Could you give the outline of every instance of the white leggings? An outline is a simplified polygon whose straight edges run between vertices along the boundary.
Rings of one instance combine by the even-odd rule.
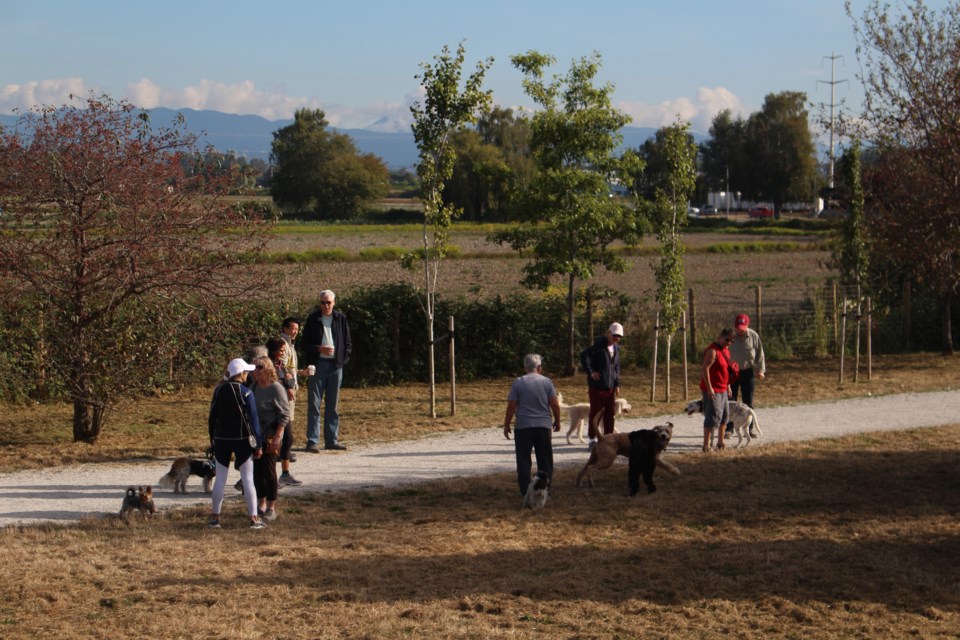
[[[253,478],[253,459],[251,455],[239,468],[243,489],[249,517],[257,516],[257,496]],[[212,493],[213,514],[218,516],[221,512],[229,468],[224,466],[217,462],[215,480]]]

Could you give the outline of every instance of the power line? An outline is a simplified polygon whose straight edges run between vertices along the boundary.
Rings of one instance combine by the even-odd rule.
[[[829,56],[822,57],[831,61],[831,81],[818,80],[817,84],[822,83],[829,84],[831,89],[829,131],[829,160],[828,185],[830,189],[834,189],[835,144],[834,146],[834,107],[839,106],[835,102],[835,85],[849,81],[845,79],[841,80],[835,80],[835,61],[844,57],[833,53]]]

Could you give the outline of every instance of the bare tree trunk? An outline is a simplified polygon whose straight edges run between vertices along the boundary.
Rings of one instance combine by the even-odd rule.
[[[423,240],[424,248],[424,260],[425,294],[428,341],[429,396],[430,418],[436,418],[435,360],[434,347],[434,320],[433,289],[430,268],[430,250],[427,232],[427,224],[425,219]]]
[[[455,321],[453,315],[448,318],[449,328],[449,354],[450,398],[451,416],[456,415],[456,376],[455,337]]]
[[[650,401],[655,402],[655,394],[657,375],[658,355],[659,333],[659,312],[658,310],[655,317],[654,334],[654,340],[652,357],[651,382]]]
[[[575,306],[574,291],[575,277],[571,274],[568,281],[568,297],[567,302],[568,310],[568,361],[566,375],[570,376],[576,374],[575,347],[575,327],[574,323],[575,317]]]
[[[951,310],[953,298],[954,297],[952,291],[948,291],[944,297],[942,313],[942,329],[943,355],[954,355],[954,346],[952,336],[952,321]]]
[[[664,375],[665,379],[666,395],[665,399],[667,403],[671,402],[671,384],[670,365],[671,361],[670,356],[672,341],[672,334],[667,334],[666,339],[665,366]]]
[[[688,363],[688,352],[686,335],[687,333],[687,312],[684,310],[682,317],[683,324],[681,330],[683,334],[682,346],[683,372],[683,400],[685,401],[689,400],[689,393],[688,384],[689,380]]]

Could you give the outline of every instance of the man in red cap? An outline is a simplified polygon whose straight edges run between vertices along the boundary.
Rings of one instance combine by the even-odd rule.
[[[755,379],[763,380],[765,376],[765,358],[760,337],[757,332],[749,328],[750,318],[745,314],[736,315],[734,323],[735,333],[735,340],[729,347],[731,358],[739,367],[739,378],[730,385],[730,401],[737,401],[738,393],[742,391],[742,402],[753,409]],[[733,423],[728,423],[726,431],[727,436],[733,433]]]

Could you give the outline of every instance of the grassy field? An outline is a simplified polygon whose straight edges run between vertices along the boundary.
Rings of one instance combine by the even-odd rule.
[[[247,531],[240,508],[227,507],[222,532],[205,530],[206,509],[177,510],[144,525],[92,519],[77,525],[1,529],[0,634],[5,638],[407,638],[700,638],[722,636],[749,638],[955,638],[960,622],[958,579],[960,491],[960,425],[908,432],[759,447],[716,455],[676,455],[682,477],[659,476],[657,494],[626,498],[617,473],[603,474],[594,489],[575,489],[572,469],[557,471],[553,501],[540,513],[520,512],[512,473],[393,489],[283,499],[280,518],[264,532]],[[0,433],[18,432],[3,443],[4,468],[197,452],[202,448],[207,389],[193,394],[138,403],[120,411],[102,441],[94,446],[68,444],[67,407],[6,408]],[[441,430],[492,426],[501,420],[508,379],[461,386],[461,406],[456,417],[402,419],[424,411],[423,385],[346,391],[343,403],[345,440],[355,443],[416,436]],[[858,395],[951,388],[960,372],[956,359],[919,355],[877,361],[873,380],[839,385],[829,363],[773,363],[757,394],[762,406]],[[680,388],[673,404],[643,402],[644,373],[632,371],[625,389],[641,416],[679,410]],[[575,399],[582,391],[580,378],[557,378],[558,386]]]
[[[710,456],[676,456],[682,477],[660,476],[658,493],[628,499],[616,474],[605,474],[593,490],[573,488],[573,469],[556,473],[554,498],[542,513],[519,511],[512,473],[388,490],[283,499],[281,517],[265,531],[249,531],[238,508],[227,508],[222,532],[204,529],[205,509],[177,511],[144,525],[91,520],[72,527],[10,528],[0,531],[5,551],[0,562],[0,631],[4,638],[577,638],[955,638],[960,623],[956,560],[960,556],[957,517],[960,507],[960,425],[951,427],[805,443],[773,445]]]

